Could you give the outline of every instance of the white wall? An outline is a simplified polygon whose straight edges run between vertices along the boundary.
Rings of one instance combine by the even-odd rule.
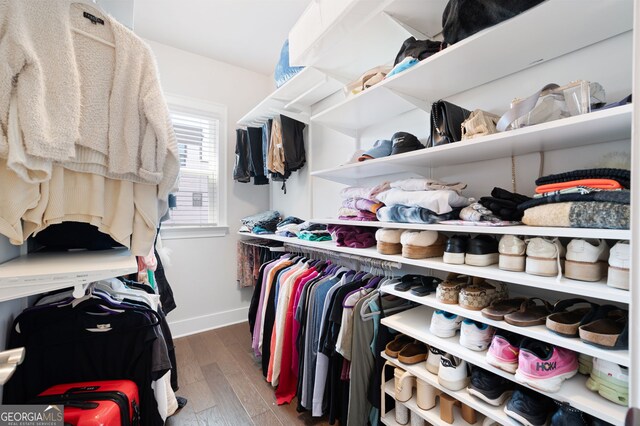
[[[167,94],[207,101],[225,105],[228,111],[226,151],[227,198],[221,200],[222,206],[226,211],[230,233],[223,237],[164,239],[164,245],[172,250],[171,264],[165,267],[169,281],[173,289],[178,308],[168,316],[174,336],[189,334],[246,319],[253,288],[239,289],[236,280],[236,252],[237,232],[242,217],[265,210],[269,207],[269,187],[237,183],[230,178],[234,166],[235,122],[269,93],[272,87],[271,81],[267,76],[177,49],[152,41],[148,41],[156,56],[163,90]]]

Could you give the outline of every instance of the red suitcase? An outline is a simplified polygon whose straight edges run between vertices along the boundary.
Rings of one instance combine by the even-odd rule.
[[[137,385],[133,382],[126,380],[115,380],[113,381],[101,381],[64,384],[54,386],[41,393],[34,402],[42,404],[57,404],[64,405],[64,423],[76,426],[135,426],[139,424],[139,401]]]

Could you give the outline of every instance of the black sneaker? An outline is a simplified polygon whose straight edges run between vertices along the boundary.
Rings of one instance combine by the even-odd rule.
[[[455,235],[448,238],[445,248],[443,258],[443,263],[454,264],[464,264],[465,260],[465,255],[469,238],[468,236],[461,236]]]
[[[558,408],[552,416],[551,419],[551,426],[589,426],[592,424],[590,416],[589,416],[581,411],[576,409],[565,403],[561,403],[555,400],[554,402]]]
[[[510,417],[518,421],[526,426],[541,426],[545,425],[548,417],[553,407],[553,403],[551,399],[543,395],[531,390],[522,387],[518,387],[504,408],[504,412]]]
[[[501,406],[507,398],[511,395],[515,387],[514,383],[502,377],[478,367],[474,367],[472,371],[470,382],[467,389],[470,394],[494,406]]]
[[[465,259],[466,264],[474,266],[488,266],[497,263],[499,259],[498,242],[494,237],[482,234],[484,235],[479,235],[468,241]]]

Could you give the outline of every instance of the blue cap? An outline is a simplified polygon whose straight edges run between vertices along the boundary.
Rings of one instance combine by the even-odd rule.
[[[392,142],[389,140],[377,140],[372,148],[364,152],[358,159],[358,161],[364,161],[369,159],[385,157],[391,155],[392,147]]]

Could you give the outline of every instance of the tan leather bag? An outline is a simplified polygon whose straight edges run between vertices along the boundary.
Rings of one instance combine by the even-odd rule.
[[[501,117],[479,109],[475,109],[470,115],[461,125],[462,140],[467,140],[496,133],[497,133],[496,125],[500,118]]]

